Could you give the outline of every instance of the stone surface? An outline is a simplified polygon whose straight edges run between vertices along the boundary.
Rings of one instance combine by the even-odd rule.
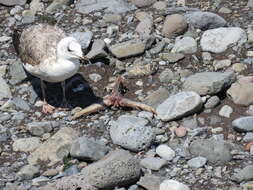
[[[23,5],[25,4],[27,0],[0,0],[0,4],[8,6]]]
[[[87,32],[75,32],[70,35],[71,36],[75,38],[80,44],[82,48],[83,49],[87,49],[89,46],[91,42],[93,35],[94,34],[90,31],[85,31]]]
[[[164,24],[163,26],[162,33],[165,37],[169,38],[175,35],[177,35],[181,34],[185,32],[187,28],[187,24],[186,21],[183,16],[178,14],[173,14],[175,15],[170,15],[165,18]]]
[[[149,125],[148,127],[148,122],[146,119],[133,116],[123,115],[122,115],[115,121],[111,123],[110,131],[110,135],[112,139],[113,143],[121,146],[127,149],[134,151],[140,151],[144,149],[149,147],[154,139],[155,139],[155,134],[153,130]]]
[[[136,27],[136,32],[141,36],[149,36],[153,30],[153,19],[149,17],[147,17],[141,21]]]
[[[233,110],[230,106],[226,105],[225,105],[220,109],[219,114],[219,115],[227,118],[230,118],[230,116],[233,112]]]
[[[223,69],[230,66],[231,64],[231,60],[227,59],[222,59],[224,60],[215,60],[213,63],[215,70],[218,70]]]
[[[194,12],[191,12],[187,14],[184,15],[188,23],[196,28],[198,28],[202,30],[205,30],[217,28],[225,26],[228,23],[222,17],[214,13],[210,12],[207,12],[198,11]]]
[[[12,146],[13,146],[13,150],[16,151],[30,152],[33,151],[38,148],[41,144],[40,139],[37,137],[31,137],[29,138],[22,138],[15,140]]]
[[[30,165],[26,165],[22,167],[17,174],[22,180],[32,179],[39,174],[39,167],[37,166]]]
[[[142,166],[148,169],[154,170],[156,171],[160,170],[163,166],[167,164],[167,161],[163,159],[152,157],[149,157],[142,159],[140,163],[141,165]]]
[[[207,51],[215,53],[220,53],[224,52],[227,48],[237,44],[240,45],[246,42],[247,40],[247,35],[245,31],[238,27],[230,27],[226,28],[220,27],[222,28],[213,29],[205,31],[202,36],[200,42],[201,47],[203,51]]]
[[[180,53],[163,53],[159,55],[161,56],[160,57],[164,60],[169,62],[170,63],[175,63],[181,60],[185,57],[184,54]]]
[[[39,122],[36,122],[28,123],[27,126],[28,129],[31,134],[35,136],[42,136],[43,134],[51,132],[54,129],[52,128],[59,127],[60,125],[60,123],[56,121],[43,121]]]
[[[194,38],[190,37],[183,37],[182,39],[176,40],[175,44],[171,52],[173,53],[177,53],[192,54],[197,52],[197,43]]]
[[[136,8],[134,5],[129,3],[124,0],[110,0],[112,1],[104,0],[91,0],[93,1],[87,0],[81,0],[77,2],[76,7],[77,11],[84,14],[88,14],[92,12],[93,11],[98,11],[103,9],[107,12],[118,13],[123,13],[128,11],[135,10]]]
[[[131,4],[132,3],[136,6],[140,8],[150,6],[155,2],[157,1],[155,0],[131,0]]]
[[[97,58],[106,57],[107,55],[107,54],[104,50],[105,46],[105,42],[103,40],[98,39],[94,40],[94,41],[92,45],[92,47],[88,54],[86,54],[86,56],[88,59]]]
[[[144,101],[145,103],[155,108],[158,106],[167,99],[169,95],[169,91],[167,89],[163,88],[159,88],[159,89],[155,91],[146,97]]]
[[[59,130],[59,131],[38,147],[35,151],[30,154],[28,158],[28,162],[31,164],[35,164],[39,161],[47,161],[49,162],[49,166],[54,164],[62,160],[64,156],[68,155],[72,144],[74,140],[78,137],[77,132],[71,128],[64,127]]]
[[[230,151],[230,146],[224,141],[218,141],[215,139],[197,139],[199,140],[194,140],[190,145],[189,150],[191,154],[204,157],[209,161],[213,163],[222,164],[220,163],[225,163],[231,160],[232,158]]]
[[[9,87],[5,80],[1,77],[0,78],[0,100],[2,100],[4,98],[10,98],[11,96],[11,92]]]
[[[19,83],[25,79],[27,77],[22,65],[23,64],[19,61],[14,60],[11,64],[10,67],[10,72],[9,70],[11,78],[10,83],[14,85]]]
[[[245,167],[239,171],[235,173],[232,177],[232,179],[238,183],[243,182],[241,181],[246,181],[253,180],[253,165],[249,165]]]
[[[149,174],[145,174],[145,175],[141,177],[139,181],[136,183],[139,185],[142,187],[143,187],[148,190],[158,190],[160,186],[160,184],[163,180],[162,178],[154,175]]]
[[[220,100],[218,96],[213,96],[209,98],[205,104],[204,107],[208,109],[216,107],[220,102]]]
[[[205,95],[209,94],[210,95],[215,94],[230,86],[235,80],[236,79],[236,75],[232,72],[227,72],[223,73],[217,72],[200,72],[202,73],[197,73],[188,77],[185,81],[183,85],[183,88],[186,90],[191,90],[196,92],[201,95]]]
[[[168,146],[164,144],[160,145],[156,148],[156,153],[162,158],[169,161],[173,159],[175,156],[176,155],[174,150],[172,149]]]
[[[184,184],[179,182],[175,180],[167,180],[163,181],[160,185],[160,186],[159,190],[190,190],[190,188]]]
[[[232,125],[233,129],[237,131],[238,132],[249,132],[253,131],[253,117],[251,116],[247,116],[249,117],[241,117],[237,119],[235,119],[232,123]]]
[[[59,9],[65,5],[67,5],[69,2],[69,0],[55,0],[53,1],[52,1],[50,5],[46,8],[46,12],[48,13],[52,13],[58,9]]]
[[[188,165],[193,168],[198,168],[202,167],[206,164],[207,160],[205,157],[198,156],[198,157],[193,158],[187,162]]]
[[[202,106],[202,102],[201,98],[197,93],[190,91],[185,91],[176,94],[169,97],[162,103],[156,108],[157,116],[163,121],[169,121],[183,117],[194,113],[200,110]]]
[[[77,158],[78,160],[89,161],[94,161],[99,160],[104,157],[109,150],[110,149],[100,143],[96,142],[94,139],[83,136],[84,137],[80,137],[75,141],[73,143],[70,150],[70,154],[73,158]]]

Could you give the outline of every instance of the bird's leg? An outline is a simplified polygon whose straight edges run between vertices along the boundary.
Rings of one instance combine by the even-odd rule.
[[[66,97],[66,90],[65,81],[62,81],[61,84],[63,96],[62,102],[60,107],[64,109],[65,108],[71,107],[70,106],[70,105],[67,100]]]
[[[45,85],[42,79],[39,81],[41,81],[41,85],[43,100],[42,112],[46,114],[51,113],[49,114],[53,113],[53,112],[55,108],[55,107],[47,103],[46,99],[45,86]]]

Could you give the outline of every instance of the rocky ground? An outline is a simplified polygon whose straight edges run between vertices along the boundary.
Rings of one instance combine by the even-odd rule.
[[[201,1],[185,0],[98,0],[94,1],[80,0],[75,2],[67,0],[0,0],[0,170],[0,189],[9,190],[34,190],[38,189],[79,190],[113,189],[118,190],[197,190],[201,189],[224,190],[249,190],[253,188],[253,97],[252,69],[253,59],[253,31],[252,18],[253,0],[223,0],[205,0]],[[67,111],[57,110],[51,115],[46,115],[41,112],[41,92],[39,80],[23,71],[21,62],[14,49],[12,37],[15,29],[20,29],[37,23],[56,24],[69,34],[79,40],[87,57],[91,60],[92,64],[83,63],[78,74],[67,80],[67,97],[73,108]],[[124,76],[126,80],[125,97],[152,106],[157,114],[129,108],[111,108],[86,116],[75,119],[70,118],[81,109],[98,101],[110,92],[117,76]],[[60,84],[47,84],[48,102],[59,107],[62,97]]]

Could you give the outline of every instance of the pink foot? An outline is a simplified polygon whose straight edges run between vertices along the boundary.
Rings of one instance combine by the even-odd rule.
[[[43,105],[42,110],[43,113],[48,114],[52,114],[55,108],[55,107],[45,102]]]

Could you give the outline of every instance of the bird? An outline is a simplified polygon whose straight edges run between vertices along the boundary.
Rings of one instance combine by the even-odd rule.
[[[55,107],[49,104],[46,99],[45,85],[45,81],[51,83],[56,83],[61,82],[63,97],[62,104],[63,106],[67,105],[66,95],[65,88],[65,80],[71,77],[77,73],[80,65],[80,60],[86,59],[83,55],[82,49],[80,43],[74,38],[66,35],[66,34],[62,29],[55,25],[43,24],[37,24],[28,27],[22,31],[19,37],[19,42],[18,47],[14,47],[18,52],[25,70],[32,75],[39,78],[42,91],[43,103],[42,108],[42,112],[48,114],[53,113]]]

